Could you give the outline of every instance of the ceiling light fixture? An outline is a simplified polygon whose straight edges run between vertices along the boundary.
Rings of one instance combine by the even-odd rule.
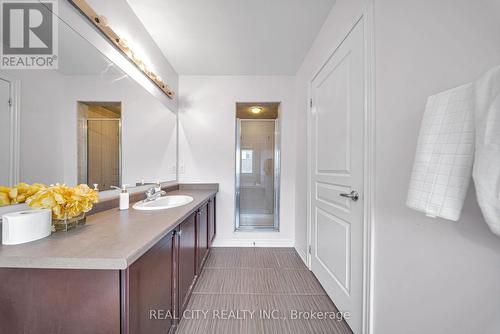
[[[254,106],[252,107],[250,107],[250,111],[254,114],[258,114],[262,112],[263,110],[263,108],[262,107]]]

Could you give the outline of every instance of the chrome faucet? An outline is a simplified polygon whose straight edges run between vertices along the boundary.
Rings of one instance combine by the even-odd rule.
[[[148,189],[145,194],[146,194],[146,198],[144,201],[144,202],[148,202],[153,201],[161,197],[166,195],[166,192],[162,190],[158,191],[156,189],[158,188],[154,187],[151,187],[153,188]]]

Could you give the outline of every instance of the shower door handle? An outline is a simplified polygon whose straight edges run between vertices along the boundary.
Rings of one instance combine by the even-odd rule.
[[[359,193],[356,191],[354,190],[350,192],[352,193],[340,193],[340,196],[343,197],[348,198],[354,201],[357,201],[359,198]]]

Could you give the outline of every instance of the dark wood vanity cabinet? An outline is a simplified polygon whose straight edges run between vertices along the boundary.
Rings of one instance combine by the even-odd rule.
[[[177,275],[177,292],[178,312],[179,314],[183,312],[188,302],[192,286],[193,286],[196,274],[196,220],[197,212],[195,212],[179,226],[176,233],[178,246],[176,251]]]
[[[173,333],[187,305],[194,285],[209,251],[216,230],[215,215],[215,196],[200,205],[192,214],[124,270],[78,269],[50,269],[0,268],[0,333],[18,334],[44,333],[105,334],[140,334]]]
[[[170,330],[174,330],[179,320],[175,318],[182,315],[188,304],[192,290],[209,251],[210,245],[215,235],[215,196],[202,205],[185,220],[122,273],[122,280],[127,288],[123,293],[126,302],[122,307],[122,314],[126,315],[125,319],[122,318],[122,325],[129,330],[121,333],[139,334],[146,333],[150,334],[161,333],[166,333]],[[158,311],[164,312],[159,315]]]
[[[128,268],[121,273],[124,291],[122,292],[125,297],[122,307],[124,316],[122,320],[123,327],[128,328],[128,333],[134,334],[149,333],[164,333],[173,326],[173,317],[163,316],[169,313],[173,314],[173,302],[172,298],[173,280],[172,274],[173,270],[173,231],[163,238]]]
[[[101,334],[120,333],[120,272],[115,270],[53,269],[18,268],[0,268],[0,334],[33,334],[44,333]]]

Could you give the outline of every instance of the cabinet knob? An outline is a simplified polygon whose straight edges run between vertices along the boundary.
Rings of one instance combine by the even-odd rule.
[[[176,233],[180,236],[182,236],[182,232],[184,231],[180,230]]]

